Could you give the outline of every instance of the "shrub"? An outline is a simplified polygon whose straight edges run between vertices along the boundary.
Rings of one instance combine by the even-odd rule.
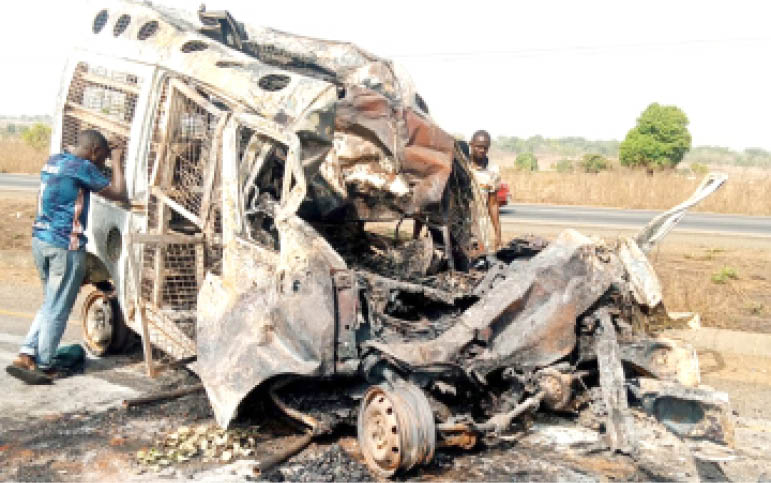
[[[24,143],[33,148],[38,149],[46,149],[50,145],[51,133],[51,127],[42,123],[36,123],[21,132],[21,136]]]
[[[701,175],[705,175],[709,172],[709,168],[703,163],[698,162],[694,162],[690,164],[690,169],[694,174]]]
[[[524,152],[526,153],[521,153],[516,156],[515,163],[516,169],[522,171],[538,171],[538,163],[537,159],[533,153],[529,152]]]
[[[609,169],[610,163],[606,158],[598,154],[585,154],[579,163],[582,170],[587,173],[597,173],[601,171]]]
[[[574,171],[574,165],[572,160],[568,159],[560,159],[555,165],[555,170],[560,173],[570,173]]]
[[[711,278],[712,282],[718,284],[725,284],[730,279],[734,280],[739,278],[735,268],[725,266],[719,271],[713,274]]]

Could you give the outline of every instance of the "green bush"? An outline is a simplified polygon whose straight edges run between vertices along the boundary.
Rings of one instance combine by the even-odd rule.
[[[685,154],[691,147],[691,136],[687,128],[689,121],[684,112],[675,106],[663,106],[653,102],[643,112],[637,120],[637,125],[627,133],[625,140],[619,145],[619,160],[622,165],[634,167],[638,166],[650,169],[657,168],[674,168],[683,158]]]
[[[538,171],[538,163],[537,159],[533,153],[529,152],[517,154],[515,161],[515,166],[517,170],[524,171]]]
[[[560,173],[570,173],[574,171],[574,165],[572,160],[568,159],[560,159],[555,165],[555,170]]]
[[[709,172],[709,168],[703,163],[698,162],[694,162],[690,164],[690,169],[694,174],[701,175],[705,175]]]
[[[729,280],[734,280],[738,279],[738,275],[736,270],[731,267],[725,266],[719,271],[713,274],[711,278],[712,282],[718,284],[725,284]]]
[[[51,132],[51,127],[42,123],[37,123],[25,129],[21,132],[21,138],[26,144],[36,149],[46,149],[50,146]]]
[[[601,155],[597,154],[585,154],[579,164],[582,170],[587,173],[597,173],[601,171],[609,169],[610,165],[610,161]]]

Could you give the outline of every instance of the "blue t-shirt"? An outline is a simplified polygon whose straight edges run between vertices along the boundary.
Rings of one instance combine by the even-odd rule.
[[[110,180],[91,162],[68,153],[64,153],[51,156],[41,170],[41,184],[36,218],[33,227],[33,237],[57,247],[72,250],[82,250],[87,242],[87,237],[82,233],[85,231],[90,203],[90,191],[100,192],[110,184]]]

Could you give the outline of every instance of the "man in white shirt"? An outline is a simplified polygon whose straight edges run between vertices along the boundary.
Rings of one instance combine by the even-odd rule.
[[[483,129],[475,132],[470,141],[470,157],[472,173],[484,196],[485,196],[489,215],[493,225],[495,234],[495,250],[501,248],[501,231],[499,213],[500,209],[497,194],[501,184],[501,179],[499,167],[495,164],[491,162],[487,156],[491,143],[491,139],[489,133]]]
[[[500,208],[497,196],[497,192],[501,185],[501,179],[499,167],[490,161],[487,155],[491,142],[490,134],[482,129],[474,133],[469,144],[469,154],[472,174],[484,197],[488,208],[488,212],[494,229],[495,239],[494,247],[497,251],[501,246],[501,231],[499,213]],[[413,231],[413,238],[418,238],[423,226],[422,222],[415,220]]]

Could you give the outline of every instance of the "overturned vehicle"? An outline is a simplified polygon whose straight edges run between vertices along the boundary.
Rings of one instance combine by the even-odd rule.
[[[490,219],[462,148],[434,123],[410,79],[394,65],[346,43],[324,41],[244,26],[225,12],[181,12],[143,4],[119,3],[94,13],[85,28],[88,36],[65,70],[53,140],[53,150],[67,149],[81,129],[96,128],[121,139],[131,205],[121,205],[93,196],[89,227],[89,282],[98,288],[84,301],[84,342],[98,356],[124,347],[131,331],[141,335],[149,374],[155,373],[154,348],[174,360],[189,362],[202,381],[219,425],[231,426],[252,395],[266,394],[317,432],[325,430],[319,419],[298,413],[280,401],[275,391],[297,377],[340,381],[340,397],[357,401],[356,423],[362,452],[372,470],[385,477],[431,460],[437,444],[472,447],[480,435],[508,431],[519,416],[540,407],[571,412],[593,385],[607,412],[606,430],[611,448],[633,452],[634,440],[627,423],[627,390],[632,390],[656,414],[658,394],[682,394],[700,402],[698,365],[692,348],[653,336],[668,320],[657,279],[644,254],[696,203],[721,185],[725,178],[710,175],[689,200],[657,218],[636,237],[608,244],[568,229],[550,243],[531,237],[514,239],[501,250],[492,251]],[[730,444],[730,424],[721,405],[679,429],[687,433],[715,435]],[[403,220],[417,220],[428,227],[425,237],[404,236]]]

